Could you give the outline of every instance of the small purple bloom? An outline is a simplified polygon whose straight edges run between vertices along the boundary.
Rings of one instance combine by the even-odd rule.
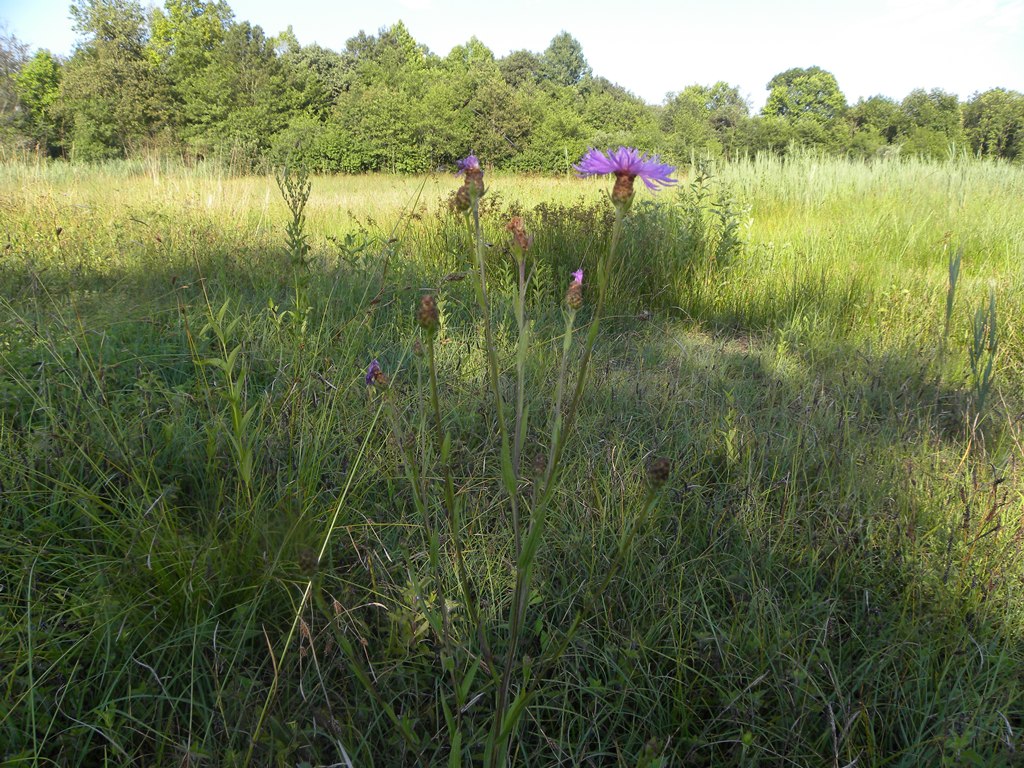
[[[573,282],[576,284],[582,285],[583,279],[583,269],[581,268],[572,273]]]
[[[678,181],[670,176],[676,167],[661,163],[658,156],[640,153],[638,149],[620,146],[618,149],[605,152],[592,148],[588,150],[578,165],[573,166],[580,177],[608,174],[627,177],[631,180],[639,176],[651,191],[658,191],[660,187],[675,185]]]
[[[465,158],[457,161],[458,170],[457,175],[465,173],[468,171],[480,171],[480,165],[477,156],[471,154]]]
[[[366,376],[366,384],[371,387],[382,373],[378,359],[374,359],[369,365]]]

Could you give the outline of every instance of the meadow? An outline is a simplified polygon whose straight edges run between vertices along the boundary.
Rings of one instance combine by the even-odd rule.
[[[153,163],[0,165],[0,762],[4,765],[201,765],[1008,766],[1024,764],[1024,167],[967,159],[852,162],[809,155],[684,168],[677,188],[637,194],[609,268],[602,320],[588,351],[598,272],[616,219],[606,180],[488,174],[479,212],[489,314],[481,312],[473,230],[451,206],[454,176],[313,176],[305,208],[290,208],[277,179]],[[584,368],[578,408],[553,462],[562,391]],[[508,222],[520,215],[532,237],[521,294]],[[572,272],[582,266],[584,299],[567,344],[564,297]],[[525,524],[514,510],[545,508],[532,559],[523,557]],[[420,321],[426,294],[437,298],[437,332]],[[521,430],[502,427],[497,401],[523,417]],[[504,432],[515,432],[515,468],[506,461]],[[377,358],[388,387],[366,374]]]

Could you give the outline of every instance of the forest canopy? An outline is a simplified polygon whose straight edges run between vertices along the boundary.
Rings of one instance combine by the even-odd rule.
[[[796,67],[777,74],[766,85],[766,105],[755,115],[737,87],[724,82],[685,85],[654,106],[591,70],[580,43],[566,30],[555,36],[544,51],[515,50],[500,58],[475,36],[441,56],[415,40],[401,20],[370,35],[360,30],[339,51],[300,43],[290,28],[274,36],[236,17],[225,0],[170,0],[148,12],[137,0],[78,0],[69,8],[79,42],[68,58],[29,48],[11,35],[0,36],[0,147],[4,159],[29,155],[91,161],[147,155],[180,157],[187,162],[216,160],[245,171],[296,159],[321,172],[421,172],[449,166],[472,151],[497,168],[533,172],[563,172],[589,146],[639,145],[677,163],[696,157],[728,158],[765,152],[786,153],[797,147],[860,158],[896,153],[941,158],[961,153],[1020,162],[1024,156],[1024,94],[1001,88],[976,93],[965,101],[940,89],[915,89],[900,101],[880,95],[849,104],[833,74],[817,66]]]

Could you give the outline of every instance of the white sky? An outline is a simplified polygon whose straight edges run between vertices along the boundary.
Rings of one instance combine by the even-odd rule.
[[[565,29],[578,39],[594,72],[622,85],[651,103],[661,103],[667,93],[694,83],[709,84],[721,79],[738,86],[756,110],[765,102],[765,86],[772,76],[791,67],[819,66],[834,73],[849,102],[879,93],[900,99],[914,88],[942,88],[966,99],[974,92],[998,86],[1024,92],[1024,0],[704,0],[588,0],[521,0],[511,4],[485,0],[228,0],[236,18],[258,24],[271,36],[292,24],[300,43],[316,43],[336,50],[361,29],[371,33],[402,19],[416,39],[441,55],[475,35],[499,57],[517,48],[544,51],[553,36]],[[0,24],[27,44],[67,55],[76,41],[68,15],[69,0],[0,0]]]

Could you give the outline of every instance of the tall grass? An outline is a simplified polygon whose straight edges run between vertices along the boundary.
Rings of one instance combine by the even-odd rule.
[[[478,638],[500,639],[516,586],[516,544],[500,459],[465,225],[448,207],[451,177],[313,177],[301,261],[285,248],[290,213],[273,180],[154,165],[0,166],[0,756],[12,765],[479,764],[494,710],[494,669]],[[579,415],[563,458],[527,600],[517,682],[535,691],[507,754],[512,765],[1014,765],[1024,747],[1021,426],[1024,342],[1021,338],[1024,172],[1009,165],[893,160],[864,165],[806,157],[754,160],[693,171],[676,192],[638,200],[625,229]],[[536,271],[524,298],[534,340],[522,365],[528,412],[547,412],[564,329],[560,304],[569,272],[582,265],[589,275],[606,247],[612,211],[599,182],[492,175],[480,209],[496,357],[506,398],[517,375],[517,282],[505,222],[520,213],[535,236]],[[366,398],[365,364],[379,357],[417,456],[433,455],[414,426],[435,418],[413,349],[415,308],[425,290],[437,296],[440,326],[433,351],[459,509],[460,576],[447,538],[431,544],[402,465],[406,437],[389,429],[379,399]],[[645,500],[644,464],[652,454],[673,459],[664,499],[594,600]],[[526,431],[522,465],[547,457],[541,428]],[[593,600],[563,654],[552,655],[583,606]],[[963,254],[951,287],[950,256]],[[538,481],[524,468],[521,493]]]

